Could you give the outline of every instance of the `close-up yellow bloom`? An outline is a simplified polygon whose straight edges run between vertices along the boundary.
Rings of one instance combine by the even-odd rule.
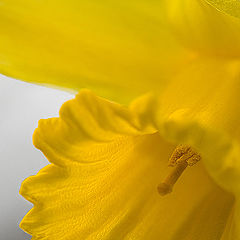
[[[35,205],[33,209],[25,216],[20,225],[23,230],[32,235],[34,240],[160,240],[240,240],[240,54],[240,3],[236,0],[188,0],[130,1],[90,0],[70,1],[0,0],[0,73],[23,81],[56,87],[77,93],[76,97],[62,105],[59,118],[41,119],[33,137],[34,146],[42,151],[51,164],[42,169],[37,175],[29,177],[23,183],[19,193]]]

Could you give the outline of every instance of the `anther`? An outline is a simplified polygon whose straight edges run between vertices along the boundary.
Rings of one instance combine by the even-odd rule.
[[[158,189],[159,194],[163,196],[169,193],[171,193],[174,186],[177,181],[187,167],[188,166],[192,166],[198,162],[199,160],[200,162],[201,157],[197,152],[190,147],[185,145],[179,145],[174,151],[171,156],[168,164],[170,167],[174,167],[172,170],[162,183],[159,184]]]

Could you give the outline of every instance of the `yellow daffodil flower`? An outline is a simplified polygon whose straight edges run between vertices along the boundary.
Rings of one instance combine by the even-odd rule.
[[[35,146],[42,151],[52,164],[48,165],[35,176],[26,179],[21,188],[21,194],[35,205],[23,220],[21,226],[25,231],[33,235],[33,239],[70,240],[74,239],[101,240],[107,239],[156,240],[160,239],[223,240],[239,240],[239,223],[240,163],[239,158],[240,154],[239,101],[239,88],[236,84],[238,80],[216,82],[207,89],[202,85],[187,84],[184,77],[175,82],[158,98],[148,95],[140,97],[127,107],[100,98],[88,91],[81,91],[74,99],[64,104],[60,111],[60,118],[41,120],[33,138]]]
[[[113,1],[103,0],[64,1],[0,0],[0,73],[30,82],[62,87],[77,91],[84,87],[92,89],[99,95],[125,104],[136,98],[128,107],[97,97],[89,91],[80,91],[76,98],[63,106],[60,112],[60,118],[41,120],[34,136],[34,145],[44,153],[51,163],[36,175],[27,179],[22,185],[21,194],[35,205],[23,220],[20,226],[33,236],[33,240],[71,240],[75,239],[98,240],[173,240],[236,240],[240,239],[240,211],[239,207],[240,183],[240,130],[239,126],[240,110],[239,96],[240,88],[240,5],[237,0],[211,0]]]

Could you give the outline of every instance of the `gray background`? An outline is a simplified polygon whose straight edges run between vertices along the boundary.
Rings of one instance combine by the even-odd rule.
[[[31,204],[21,197],[18,192],[22,181],[27,177],[35,174],[44,166],[48,164],[41,152],[34,148],[32,141],[32,135],[39,119],[58,116],[58,112],[62,104],[67,100],[73,98],[72,94],[61,91],[17,81],[0,75],[0,161],[1,165],[0,170],[0,240],[22,240],[31,239],[31,237],[22,231],[18,226],[22,218],[32,206]]]

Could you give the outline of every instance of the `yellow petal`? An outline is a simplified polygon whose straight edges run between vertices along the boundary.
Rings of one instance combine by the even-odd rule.
[[[0,73],[26,81],[69,88],[76,91],[82,88],[89,88],[94,90],[99,94],[122,102],[126,102],[134,97],[163,85],[166,80],[190,58],[189,54],[179,55],[180,48],[171,35],[167,26],[164,1],[100,1],[96,0],[86,1],[37,1],[25,0],[20,2],[15,0],[1,0],[0,5]]]
[[[240,19],[225,14],[219,11],[207,3],[203,0],[170,0],[167,5],[168,13],[168,17],[172,31],[176,38],[180,42],[188,49],[197,53],[197,55],[206,56],[215,56],[219,58],[231,58],[240,56]],[[226,2],[227,5],[234,1],[215,1],[218,2]],[[237,0],[239,6],[239,1]]]
[[[22,184],[21,193],[25,198],[34,203],[35,207],[24,217],[21,227],[35,237],[32,239],[67,240],[82,238],[87,240],[108,239],[120,240],[127,239],[136,240],[147,239],[156,240],[160,239],[169,240],[173,239],[194,240],[210,239],[217,240],[227,231],[226,226],[230,229],[236,224],[234,202],[233,196],[222,189],[210,178],[204,167],[202,162],[188,169],[176,185],[173,193],[163,198],[157,193],[157,186],[168,173],[167,162],[175,146],[160,137],[168,132],[171,139],[175,130],[175,142],[180,141],[180,128],[174,127],[169,130],[170,119],[163,114],[160,121],[152,110],[161,106],[150,96],[145,96],[137,100],[128,108],[119,105],[99,98],[87,91],[82,91],[75,99],[65,103],[60,112],[60,118],[41,120],[39,126],[34,135],[34,143],[36,147],[42,150],[52,164],[43,169],[35,176],[29,178]],[[211,134],[202,126],[198,130],[207,135]],[[191,134],[193,140],[197,138],[192,131],[184,140],[189,140]],[[236,229],[229,239],[235,239]],[[231,223],[231,214],[233,210],[234,219]],[[201,151],[205,159],[204,147]],[[196,141],[192,141],[195,145],[199,146]],[[188,126],[190,132],[192,124]],[[174,97],[171,101],[178,100]],[[187,129],[181,129],[187,133]],[[167,110],[163,109],[167,115]]]
[[[175,74],[184,69],[196,58],[214,56],[221,58],[235,58],[240,56],[240,20],[220,12],[202,0],[122,1],[99,1],[95,0],[89,1],[37,1],[25,0],[20,2],[15,0],[2,0],[0,6],[0,73],[23,80],[48,85],[54,85],[74,90],[78,90],[82,88],[89,88],[95,90],[98,94],[122,103],[127,103],[135,97],[150,91],[159,93]]]

